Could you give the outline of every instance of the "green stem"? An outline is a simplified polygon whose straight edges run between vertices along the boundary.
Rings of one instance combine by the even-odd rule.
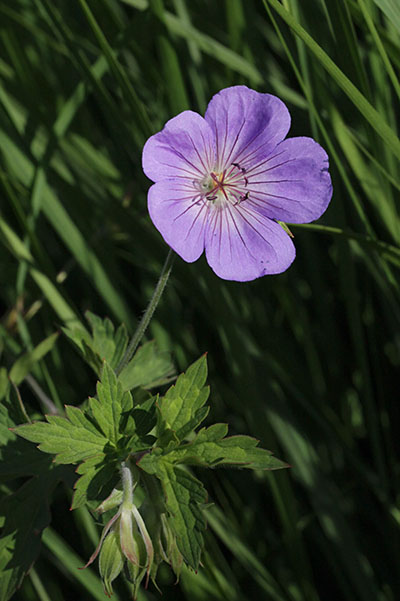
[[[170,249],[167,256],[156,287],[148,306],[131,340],[125,353],[120,363],[116,369],[116,375],[120,374],[121,372],[131,359],[137,348],[150,322],[156,308],[160,300],[170,275],[174,256],[172,249]]]
[[[123,497],[122,506],[127,507],[131,507],[133,503],[133,484],[132,473],[129,466],[124,462],[121,465],[121,473],[123,489]]]

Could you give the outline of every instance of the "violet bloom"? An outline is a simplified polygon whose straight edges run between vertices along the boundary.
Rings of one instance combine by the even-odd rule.
[[[244,86],[235,86],[220,91],[210,101],[204,118],[192,111],[185,111],[168,121],[162,131],[149,138],[143,149],[143,168],[146,175],[155,182],[148,192],[148,206],[151,219],[169,246],[188,262],[196,261],[205,249],[207,261],[216,274],[223,279],[242,281],[249,281],[264,275],[280,273],[287,269],[295,258],[295,248],[289,236],[277,222],[306,223],[317,219],[325,212],[332,195],[331,180],[328,171],[328,157],[322,147],[311,138],[303,137],[284,139],[290,127],[290,115],[284,103],[274,95],[259,93]]]

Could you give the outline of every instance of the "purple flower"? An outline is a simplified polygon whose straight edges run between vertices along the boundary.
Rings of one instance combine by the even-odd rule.
[[[216,274],[223,279],[242,281],[249,281],[264,275],[280,273],[287,269],[295,258],[295,248],[289,236],[277,221],[296,223],[307,223],[320,217],[326,209],[332,196],[331,180],[328,171],[328,157],[323,148],[311,138],[303,137],[284,139],[290,127],[290,115],[284,103],[273,95],[259,93],[244,86],[235,86],[220,91],[210,101],[204,118],[192,111],[185,111],[167,122],[163,130],[149,138],[143,149],[143,168],[146,175],[155,182],[148,192],[148,206],[151,219],[167,243],[187,262],[197,261],[205,248],[207,261]]]

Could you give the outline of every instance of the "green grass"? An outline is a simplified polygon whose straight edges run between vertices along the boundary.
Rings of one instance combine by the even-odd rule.
[[[168,250],[146,213],[146,195],[149,184],[140,167],[143,142],[173,116],[186,108],[203,113],[210,97],[221,88],[240,83],[282,97],[292,113],[292,134],[316,137],[330,155],[334,194],[330,207],[317,225],[293,226],[298,257],[287,273],[243,284],[218,280],[203,258],[191,266],[176,258],[168,286],[147,334],[171,352],[178,367],[183,370],[204,351],[209,351],[212,421],[228,421],[233,432],[251,434],[292,465],[291,470],[255,475],[221,470],[202,475],[211,497],[204,568],[196,575],[185,571],[177,587],[167,569],[162,572],[164,600],[395,601],[400,598],[398,571],[400,556],[398,389],[400,304],[399,127],[400,10],[394,0],[96,0],[0,0],[0,363],[9,370],[21,354],[32,350],[64,324],[81,324],[86,308],[133,328],[145,310]],[[14,598],[21,601],[90,601],[104,597],[95,566],[81,573],[75,568],[91,554],[98,529],[89,513],[68,512],[69,491],[59,486],[54,493],[51,530],[45,533],[40,558]],[[44,394],[57,405],[81,403],[94,389],[94,377],[62,335],[19,388],[29,413],[39,415]],[[122,580],[114,598],[127,599],[127,590]],[[141,599],[155,600],[159,594],[150,588]]]

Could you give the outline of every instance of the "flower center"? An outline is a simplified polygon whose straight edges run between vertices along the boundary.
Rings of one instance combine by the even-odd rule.
[[[194,181],[195,188],[200,192],[202,202],[208,202],[217,207],[224,207],[227,203],[234,206],[239,204],[249,198],[248,184],[248,180],[246,176],[246,170],[237,163],[232,163],[230,167],[221,171],[213,170],[201,180]]]

